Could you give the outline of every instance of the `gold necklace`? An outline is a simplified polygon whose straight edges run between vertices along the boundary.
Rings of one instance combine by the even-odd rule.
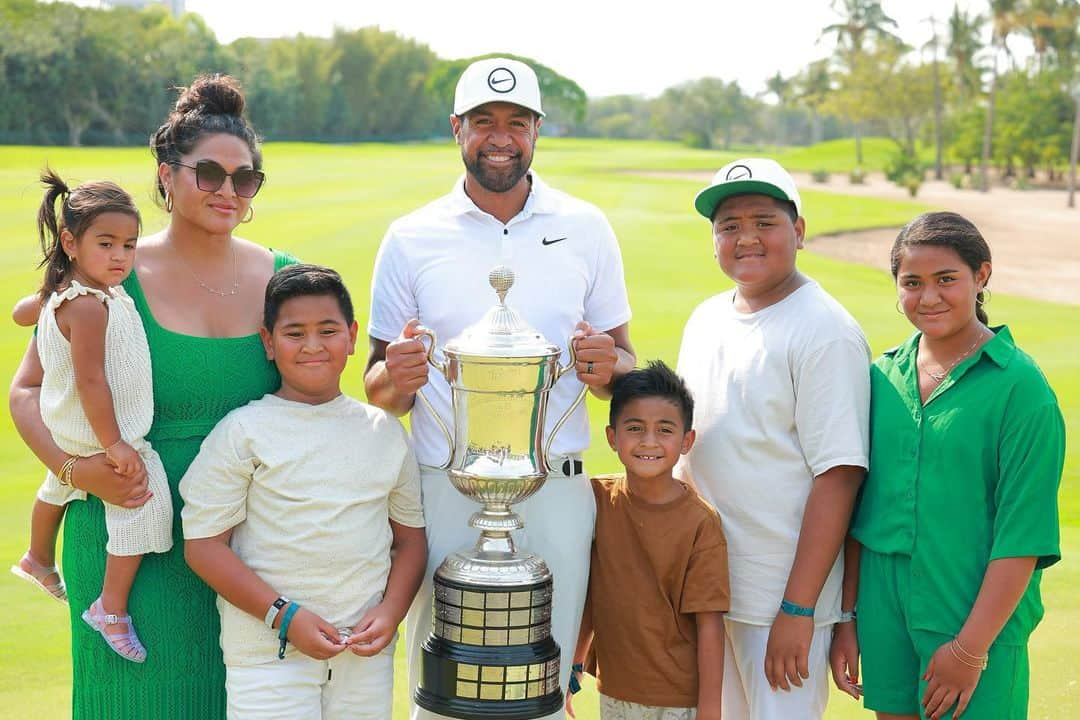
[[[221,297],[234,296],[238,294],[240,285],[238,281],[237,266],[235,249],[235,245],[230,242],[232,253],[233,277],[233,282],[230,290],[219,290],[208,285],[199,277],[183,255],[177,249],[177,254],[200,287],[209,293]]]
[[[981,331],[971,346],[950,363],[948,367],[943,369],[938,373],[932,371],[924,364],[920,367],[927,375],[937,383],[941,383],[958,364],[972,353],[984,338],[984,333]]]

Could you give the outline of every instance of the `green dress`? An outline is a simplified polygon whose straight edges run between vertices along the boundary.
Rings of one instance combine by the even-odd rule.
[[[214,592],[188,568],[184,560],[178,484],[209,431],[226,413],[278,388],[280,380],[275,367],[266,358],[258,335],[233,338],[207,338],[178,334],[159,326],[153,317],[134,271],[123,284],[142,316],[151,355],[155,406],[153,425],[147,438],[161,457],[168,476],[174,510],[172,550],[165,554],[146,554],[131,592],[129,611],[149,655],[143,665],[120,658],[80,617],[101,591],[106,555],[106,535],[103,506],[97,497],[69,504],[64,525],[63,563],[71,611],[73,674],[72,716],[77,720],[224,720],[225,714],[225,675],[219,643],[219,621]],[[285,253],[274,252],[275,270],[296,261]]]

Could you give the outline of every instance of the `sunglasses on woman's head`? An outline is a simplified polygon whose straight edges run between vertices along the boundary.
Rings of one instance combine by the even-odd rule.
[[[258,193],[265,178],[265,173],[249,168],[240,168],[230,174],[219,164],[212,160],[200,160],[193,166],[178,162],[172,164],[194,170],[198,189],[205,192],[216,192],[223,186],[226,178],[231,178],[234,190],[239,197],[252,198]]]

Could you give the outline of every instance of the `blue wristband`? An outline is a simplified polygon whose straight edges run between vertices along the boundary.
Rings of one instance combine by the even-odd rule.
[[[287,634],[289,626],[293,617],[300,608],[298,603],[293,602],[285,609],[279,628],[278,636],[280,642],[278,656],[279,659],[284,659],[287,641]]]
[[[572,665],[572,671],[569,682],[569,694],[575,694],[580,692],[582,688],[576,674],[584,672],[583,665],[582,663],[576,663]]]
[[[783,599],[780,606],[780,611],[789,615],[803,617],[813,617],[815,611],[813,607],[804,607]]]

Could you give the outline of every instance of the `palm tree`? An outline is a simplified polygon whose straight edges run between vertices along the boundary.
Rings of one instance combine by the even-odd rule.
[[[821,110],[833,88],[832,78],[827,58],[811,62],[795,80],[796,87],[795,92],[798,101],[810,111],[811,117],[811,144],[822,142],[824,131]]]
[[[964,105],[969,97],[976,95],[980,86],[979,78],[980,70],[977,66],[975,56],[984,47],[980,38],[986,19],[984,15],[960,10],[958,5],[954,5],[954,9],[948,24],[948,42],[946,51],[953,63],[959,95],[959,104]]]
[[[943,102],[939,68],[938,53],[940,45],[940,40],[937,29],[937,20],[932,16],[925,20],[931,25],[932,35],[930,40],[924,45],[924,49],[930,49],[932,53],[932,68],[935,146],[935,179],[939,180],[943,179],[943,139],[942,134]]]
[[[776,140],[778,145],[782,146],[786,144],[787,108],[792,95],[794,85],[793,78],[784,78],[778,70],[774,75],[766,81],[766,92],[775,96],[777,100],[777,135]]]
[[[996,92],[998,59],[1001,50],[1008,52],[1007,39],[1009,34],[1016,29],[1019,20],[1021,0],[989,0],[991,11],[993,28],[992,37],[992,60],[986,120],[984,132],[981,162],[981,192],[989,192],[989,164],[993,133],[995,96]]]
[[[825,27],[820,36],[835,35],[837,46],[837,55],[849,73],[859,67],[863,60],[869,42],[885,38],[900,42],[899,38],[886,28],[898,28],[896,21],[886,14],[878,0],[832,0],[831,6],[841,17],[841,21]],[[861,123],[856,122],[854,126],[856,149],[856,159],[859,166],[863,164],[861,136]]]

